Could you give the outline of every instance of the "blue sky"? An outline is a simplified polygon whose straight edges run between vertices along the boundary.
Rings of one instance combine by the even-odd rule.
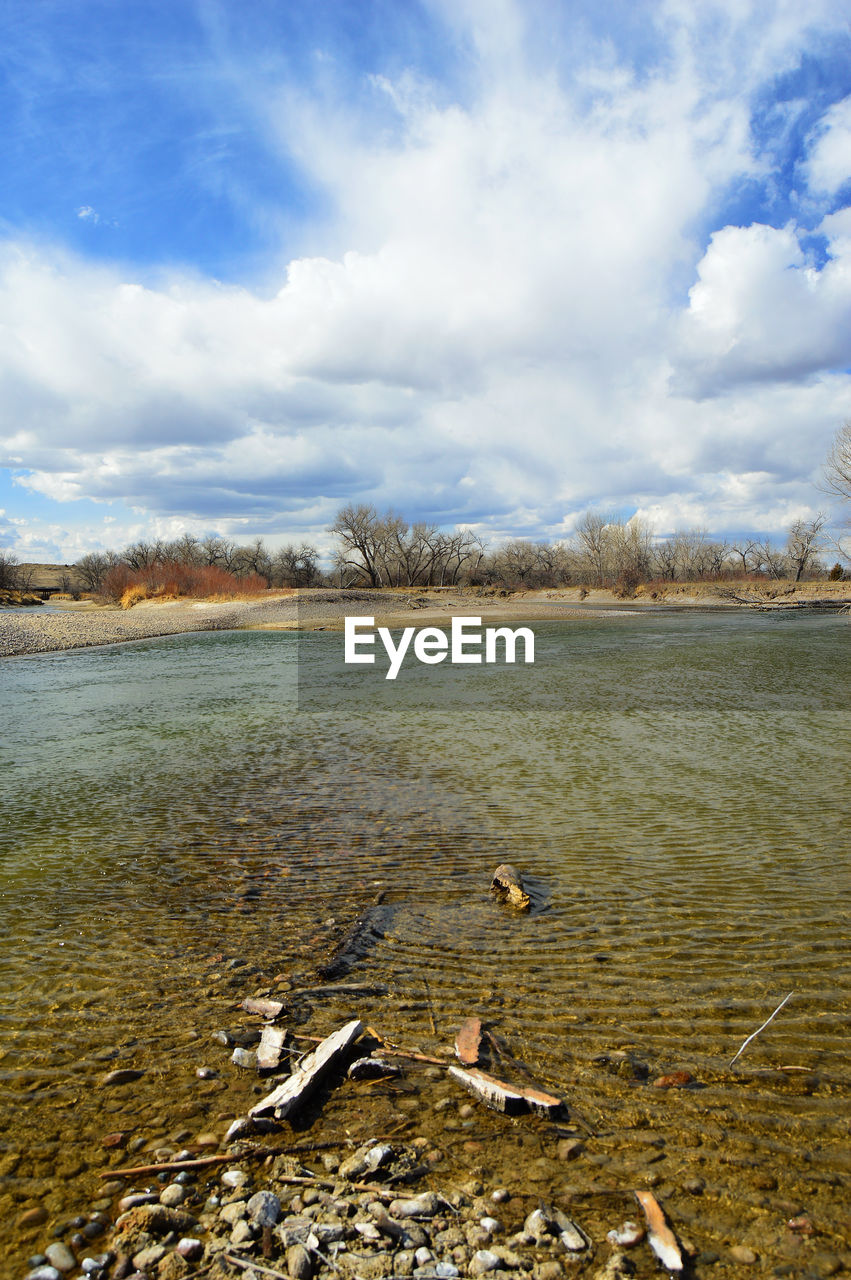
[[[565,537],[586,508],[646,516],[661,533],[699,525],[719,535],[772,534],[828,505],[815,484],[834,431],[851,415],[851,42],[845,4],[768,2],[557,3],[553,0],[433,0],[429,3],[236,0],[1,0],[0,34],[0,544],[26,559],[72,559],[87,550],[188,531],[327,543],[326,527],[343,501],[365,501],[493,536]]]

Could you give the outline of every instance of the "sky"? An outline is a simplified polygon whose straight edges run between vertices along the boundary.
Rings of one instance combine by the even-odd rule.
[[[466,525],[489,537],[566,538],[587,509],[650,520],[660,535],[695,526],[729,539],[756,533],[782,539],[790,522],[833,510],[817,483],[835,431],[851,416],[851,25],[842,0],[328,0],[0,0],[0,547],[26,560],[71,562],[84,552],[188,532],[329,546],[328,526],[343,503],[369,503],[444,526]]]

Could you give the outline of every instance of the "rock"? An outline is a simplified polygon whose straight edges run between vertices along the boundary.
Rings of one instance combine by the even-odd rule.
[[[564,1280],[564,1272],[560,1262],[553,1260],[550,1260],[542,1262],[536,1263],[532,1273],[535,1280]]]
[[[607,1240],[612,1244],[624,1248],[632,1248],[645,1238],[646,1233],[643,1227],[631,1221],[627,1221],[618,1228],[611,1230],[607,1233]]]
[[[414,1260],[417,1267],[424,1267],[433,1260],[433,1255],[430,1249],[424,1245],[415,1250]]]
[[[585,1144],[581,1139],[577,1138],[560,1139],[556,1150],[557,1158],[561,1161],[567,1162],[578,1158],[585,1150]]]
[[[525,891],[520,874],[511,864],[500,864],[494,872],[491,885],[491,891],[502,900],[519,910],[525,911],[529,909],[531,901],[529,894]]]
[[[100,1083],[102,1087],[108,1087],[117,1086],[133,1082],[141,1078],[145,1073],[141,1070],[126,1068],[111,1071],[101,1078]]]
[[[230,1243],[236,1247],[246,1247],[249,1243],[253,1243],[254,1237],[250,1226],[246,1220],[242,1219],[235,1223],[230,1235]]]
[[[434,1275],[440,1280],[456,1280],[460,1275],[459,1268],[452,1263],[441,1261],[434,1266]]]
[[[268,1190],[261,1190],[252,1196],[247,1203],[247,1211],[251,1221],[262,1228],[275,1226],[281,1215],[281,1206],[279,1198]]]
[[[117,1131],[106,1135],[101,1140],[101,1145],[107,1149],[118,1149],[124,1146],[128,1136],[126,1132],[121,1131]]]
[[[175,1248],[175,1252],[188,1261],[192,1262],[200,1260],[204,1252],[204,1245],[200,1239],[193,1237],[182,1237],[178,1242]]]
[[[688,1071],[680,1070],[659,1077],[653,1081],[653,1087],[658,1088],[682,1088],[694,1083],[694,1078]]]
[[[613,1252],[604,1267],[595,1272],[591,1280],[625,1280],[635,1274],[635,1268],[633,1262],[623,1254],[619,1252]]]
[[[374,1172],[388,1163],[392,1157],[393,1153],[392,1147],[386,1144],[364,1145],[340,1164],[339,1169],[340,1176],[351,1179],[357,1178],[368,1172]]]
[[[247,1012],[257,1014],[272,1021],[279,1016],[284,1007],[283,1003],[275,1000],[263,998],[246,998],[242,1003],[242,1008]]]
[[[219,1148],[219,1137],[215,1134],[211,1132],[201,1132],[195,1139],[194,1145],[203,1148]]]
[[[258,1064],[257,1052],[237,1046],[233,1051],[231,1057],[231,1061],[238,1066],[247,1069],[256,1069]]]
[[[45,1255],[50,1265],[63,1273],[74,1270],[77,1266],[77,1260],[67,1245],[61,1242],[56,1242],[46,1246]]]
[[[159,1203],[168,1207],[176,1207],[182,1203],[186,1199],[187,1193],[184,1187],[176,1183],[172,1183],[164,1188],[159,1198]]]
[[[155,1193],[141,1192],[133,1192],[123,1197],[118,1203],[118,1209],[119,1213],[124,1213],[138,1206],[149,1205],[158,1202],[158,1197]]]
[[[16,1220],[16,1227],[20,1230],[24,1231],[28,1229],[42,1225],[47,1221],[49,1215],[46,1209],[43,1205],[36,1205],[22,1212]]]
[[[201,1080],[206,1080],[216,1078],[218,1074],[214,1069],[207,1066],[201,1066],[196,1068],[195,1073],[197,1078]]]
[[[303,1245],[298,1242],[289,1246],[286,1254],[287,1272],[292,1280],[309,1280],[312,1275],[313,1266],[311,1256]]]
[[[248,1176],[243,1170],[237,1169],[230,1169],[221,1174],[221,1181],[224,1186],[230,1189],[234,1189],[243,1186],[248,1180]]]
[[[682,1183],[682,1189],[691,1195],[697,1195],[701,1194],[705,1188],[705,1184],[701,1178],[695,1176],[684,1179]]]
[[[748,1265],[757,1262],[757,1255],[751,1248],[741,1245],[731,1246],[730,1255],[736,1262]]]
[[[492,1235],[500,1230],[500,1222],[494,1218],[489,1216],[485,1216],[480,1219],[480,1226],[488,1235]]]
[[[507,1202],[510,1198],[510,1191],[506,1188],[496,1188],[491,1194],[491,1199],[494,1203],[499,1204]]]
[[[25,1280],[62,1280],[62,1274],[58,1269],[51,1265],[47,1264],[40,1264],[27,1273]]]
[[[247,1205],[245,1201],[234,1201],[222,1207],[219,1213],[219,1218],[232,1227],[239,1221],[244,1219],[247,1215]]]
[[[166,1255],[167,1251],[165,1246],[158,1244],[154,1244],[144,1248],[137,1253],[133,1255],[133,1264],[140,1271],[144,1271],[148,1268],[153,1268]]]
[[[469,1265],[469,1271],[472,1276],[480,1276],[500,1268],[501,1260],[497,1254],[488,1250],[479,1250],[474,1255]]]
[[[389,1213],[395,1218],[420,1217],[432,1217],[439,1212],[441,1201],[433,1192],[424,1192],[417,1196],[407,1199],[394,1200],[389,1207]]]

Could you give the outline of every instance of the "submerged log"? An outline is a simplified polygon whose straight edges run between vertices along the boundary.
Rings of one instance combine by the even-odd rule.
[[[303,1102],[320,1082],[335,1066],[364,1029],[361,1020],[354,1019],[321,1042],[319,1046],[303,1060],[300,1069],[248,1111],[252,1119],[273,1112],[278,1119],[285,1119]]]
[[[455,1053],[461,1063],[470,1066],[474,1066],[478,1063],[480,1054],[482,1033],[482,1023],[478,1017],[469,1017],[462,1025],[456,1035],[455,1042]]]
[[[498,1079],[476,1068],[466,1070],[452,1065],[448,1073],[489,1107],[510,1116],[522,1115],[532,1112],[552,1119],[563,1113],[566,1108],[562,1100],[535,1087],[515,1085]]]
[[[500,864],[494,872],[491,885],[491,891],[497,895],[500,899],[519,910],[528,910],[531,902],[530,896],[525,890],[520,873],[510,864]]]
[[[319,966],[317,972],[322,980],[331,981],[344,978],[356,963],[363,958],[376,943],[382,939],[394,913],[394,906],[390,905],[383,905],[383,892],[373,904],[364,911],[338,945],[332,958],[326,963]]]
[[[651,1248],[664,1267],[670,1272],[682,1272],[684,1265],[681,1251],[674,1234],[667,1222],[663,1210],[654,1196],[649,1192],[636,1190],[634,1193],[644,1213],[648,1227],[647,1238]]]

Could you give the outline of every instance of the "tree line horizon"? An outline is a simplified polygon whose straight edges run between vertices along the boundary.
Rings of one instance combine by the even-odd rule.
[[[272,588],[327,586],[350,588],[486,587],[517,589],[569,586],[613,589],[627,596],[642,584],[736,580],[751,578],[802,580],[807,577],[844,576],[840,565],[830,568],[818,558],[823,546],[824,516],[792,523],[784,546],[756,537],[731,541],[712,538],[704,529],[690,528],[657,538],[650,522],[635,516],[627,520],[590,510],[582,516],[570,538],[552,540],[508,538],[491,547],[482,536],[462,526],[449,531],[424,522],[411,523],[390,508],[381,513],[371,504],[346,504],[328,530],[336,539],[330,571],[321,569],[319,550],[307,541],[270,550],[259,537],[244,545],[215,534],[200,538],[187,533],[175,540],[139,540],[120,551],[91,552],[72,565],[77,589],[117,600],[134,587],[147,594],[228,594],[236,587],[240,594]],[[0,555],[0,587],[25,589],[15,557]]]

